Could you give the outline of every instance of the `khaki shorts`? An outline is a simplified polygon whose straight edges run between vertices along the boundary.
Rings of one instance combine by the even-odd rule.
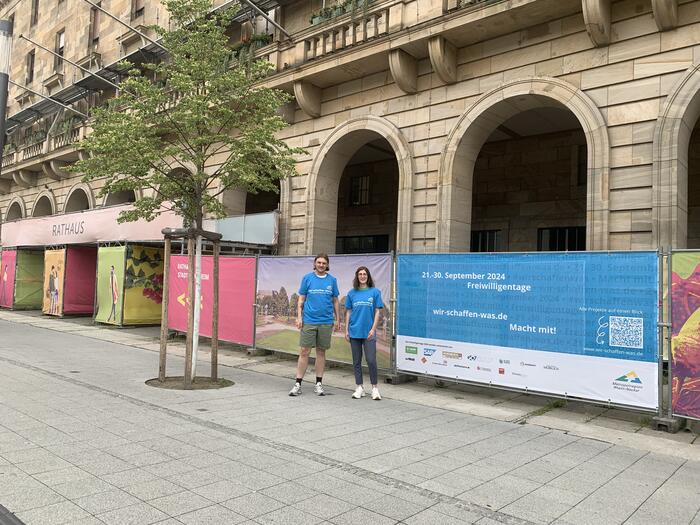
[[[314,348],[322,350],[326,350],[330,348],[333,329],[333,324],[303,324],[300,335],[300,346],[303,348]]]

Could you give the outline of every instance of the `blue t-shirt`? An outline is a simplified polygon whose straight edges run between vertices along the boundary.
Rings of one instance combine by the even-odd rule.
[[[298,294],[305,297],[303,309],[303,322],[309,324],[334,324],[334,317],[333,298],[339,296],[339,292],[336,278],[327,273],[324,277],[319,277],[314,271],[305,275],[302,279]]]
[[[375,312],[377,309],[384,308],[380,290],[376,288],[357,289],[353,288],[347,295],[346,302],[346,309],[351,310],[350,321],[348,331],[351,338],[366,339],[373,325]]]

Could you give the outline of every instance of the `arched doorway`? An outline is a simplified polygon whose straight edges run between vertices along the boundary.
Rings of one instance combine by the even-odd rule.
[[[652,233],[654,243],[657,247],[690,248],[700,247],[700,152],[700,65],[695,65],[678,82],[667,98],[658,120],[654,135],[653,150],[653,165],[652,182],[653,186]]]
[[[311,253],[324,251],[330,253],[340,249],[346,252],[371,251],[384,251],[377,248],[370,248],[371,243],[376,243],[380,236],[386,236],[387,248],[409,251],[411,247],[411,206],[414,165],[409,146],[405,138],[395,126],[383,118],[368,116],[349,120],[336,128],[319,149],[310,170],[306,194],[306,231],[304,251]]]
[[[499,229],[488,225],[489,217],[507,224],[507,244],[500,249],[509,250],[511,223],[515,222],[520,236],[513,244],[513,249],[537,249],[538,245],[550,246],[551,235],[555,236],[554,246],[559,246],[558,235],[578,235],[584,222],[587,249],[606,249],[608,245],[608,197],[609,141],[604,119],[592,100],[577,88],[561,80],[548,78],[530,78],[511,82],[484,95],[460,119],[450,134],[441,158],[438,192],[438,215],[437,234],[438,246],[441,251],[467,251],[472,245],[472,219],[478,219],[486,232]],[[550,192],[550,197],[538,204],[538,195],[528,195],[527,183],[534,184],[536,189],[544,186],[537,174],[514,182],[511,199],[520,201],[517,218],[513,216],[514,203],[503,202],[507,188],[496,173],[489,173],[490,165],[482,160],[500,158],[500,163],[506,165],[514,161],[502,147],[494,145],[501,138],[512,146],[520,140],[520,148],[532,148],[532,138],[520,136],[539,116],[548,117],[544,122],[537,121],[539,140],[545,142],[547,131],[558,132],[569,127],[564,147],[569,151],[569,164],[575,162],[581,166],[570,166],[566,177],[554,176],[557,180],[570,186],[580,170],[585,171],[585,182],[582,189],[576,190],[582,180],[578,180],[566,190],[569,196],[585,193],[585,203],[573,205],[574,210],[586,209],[583,220],[578,216],[553,218],[545,215],[539,226],[537,217],[549,208],[561,207],[556,192]],[[526,152],[540,164],[556,147],[552,146],[549,153]],[[482,207],[479,217],[473,216],[472,204],[475,196]],[[487,143],[485,156],[480,154]],[[553,120],[552,124],[547,128],[547,120]],[[528,208],[522,204],[536,203]],[[493,191],[489,192],[488,183]]]
[[[135,192],[132,190],[121,190],[123,191],[109,193],[105,199],[104,206],[110,206],[130,203],[134,203],[136,200]]]
[[[9,205],[6,215],[6,222],[22,219],[24,216],[24,211],[22,205],[18,201],[14,201]]]
[[[89,198],[85,190],[81,188],[75,188],[70,194],[67,199],[64,208],[64,212],[68,213],[87,210],[91,208]]]
[[[42,194],[35,202],[32,213],[32,217],[36,217],[49,216],[55,214],[55,209],[54,204],[51,198],[46,194]]]

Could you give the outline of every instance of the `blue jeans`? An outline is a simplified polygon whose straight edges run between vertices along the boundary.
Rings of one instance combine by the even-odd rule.
[[[369,368],[370,380],[372,385],[377,385],[378,378],[376,352],[376,337],[373,339],[350,338],[350,342],[352,351],[354,373],[356,385],[363,385],[362,362],[362,356],[364,350],[365,359]]]

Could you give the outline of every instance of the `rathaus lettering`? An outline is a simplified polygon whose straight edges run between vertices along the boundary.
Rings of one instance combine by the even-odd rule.
[[[84,233],[85,229],[84,220],[79,222],[58,224],[52,226],[52,236],[75,235]]]

